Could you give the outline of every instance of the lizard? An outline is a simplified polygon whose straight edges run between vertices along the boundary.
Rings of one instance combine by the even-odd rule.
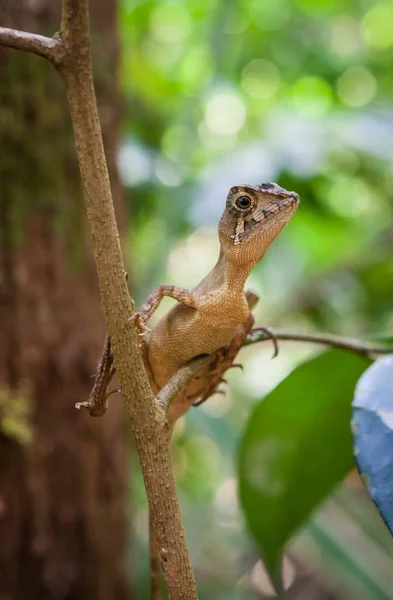
[[[153,392],[157,392],[181,367],[197,356],[212,354],[229,345],[252,325],[251,309],[258,299],[253,293],[244,291],[245,282],[255,264],[259,262],[275,239],[293,215],[300,201],[297,193],[288,191],[274,183],[267,182],[260,185],[241,185],[231,187],[227,196],[225,208],[218,226],[220,249],[217,263],[205,278],[191,291],[177,286],[159,285],[149,297],[136,317],[139,326],[145,326],[165,295],[179,301],[152,329],[145,351],[145,361],[148,365]],[[190,406],[189,400],[202,395],[208,381],[202,377],[192,381],[182,393],[172,400],[168,410],[168,420],[170,427]],[[224,352],[220,357],[222,365],[221,373],[228,365]]]
[[[187,386],[172,399],[167,412],[168,423],[170,432],[176,421],[198,398],[203,401],[216,391],[226,369],[230,367],[254,322],[251,311],[258,299],[254,293],[244,291],[245,282],[253,267],[259,262],[275,239],[288,222],[298,207],[300,200],[297,193],[286,190],[275,183],[268,182],[257,185],[240,185],[231,187],[227,196],[225,208],[218,226],[220,249],[217,263],[204,279],[192,290],[173,285],[160,284],[148,298],[140,310],[132,316],[139,331],[144,362],[154,394],[160,390],[176,372],[196,357],[216,354],[216,359],[202,375],[191,380]],[[104,353],[96,377],[96,383],[88,403],[78,404],[88,407],[91,414],[102,414],[106,410],[99,407],[97,401],[97,387],[102,399],[107,399],[106,387],[114,372],[113,359],[110,354],[110,341],[107,337]],[[146,326],[165,295],[179,302],[151,330]],[[144,336],[151,333],[146,343]]]

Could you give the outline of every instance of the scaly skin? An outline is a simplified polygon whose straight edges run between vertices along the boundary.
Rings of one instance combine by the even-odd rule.
[[[232,187],[227,196],[226,206],[219,225],[220,255],[217,263],[210,273],[191,291],[176,286],[160,285],[148,299],[138,314],[138,325],[143,328],[158,306],[163,296],[168,296],[180,302],[168,312],[153,329],[145,349],[145,361],[155,393],[183,366],[191,359],[201,355],[211,354],[230,344],[243,328],[243,333],[252,321],[251,313],[244,289],[245,282],[253,267],[264,255],[271,244],[293,215],[299,203],[299,196],[294,192],[289,192],[274,183],[265,183],[258,186],[245,185]],[[211,380],[211,373],[190,382],[188,388],[173,399],[168,412],[168,419],[171,430],[176,420],[189,408],[191,401],[202,395]]]

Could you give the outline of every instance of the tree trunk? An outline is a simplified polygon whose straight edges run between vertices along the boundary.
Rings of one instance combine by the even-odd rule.
[[[114,397],[104,419],[95,419],[73,407],[75,402],[87,399],[105,335],[105,329],[93,263],[86,242],[79,174],[63,85],[53,66],[38,57],[14,51],[1,50],[0,57],[0,483],[0,600],[122,599],[128,595],[125,577],[126,485],[126,457],[124,415],[121,402]],[[118,219],[123,220],[122,195],[116,172],[116,149],[118,140],[120,105],[116,87],[116,69],[117,47],[115,9],[116,0],[96,0],[92,4],[92,35],[97,91],[106,150]],[[3,0],[0,15],[1,25],[51,35],[59,25],[59,3],[52,0]]]

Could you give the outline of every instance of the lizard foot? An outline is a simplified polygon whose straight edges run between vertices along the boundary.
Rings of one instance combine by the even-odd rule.
[[[136,327],[138,331],[139,345],[141,346],[145,343],[144,337],[151,332],[151,329],[145,325],[144,319],[141,313],[139,312],[135,312],[129,319],[129,321],[134,321]]]

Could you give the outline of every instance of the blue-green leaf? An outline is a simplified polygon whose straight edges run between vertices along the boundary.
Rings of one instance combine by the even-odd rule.
[[[389,355],[378,359],[362,376],[357,386],[353,403],[353,431],[355,447],[355,456],[358,468],[371,496],[389,529],[393,535],[393,356]]]

